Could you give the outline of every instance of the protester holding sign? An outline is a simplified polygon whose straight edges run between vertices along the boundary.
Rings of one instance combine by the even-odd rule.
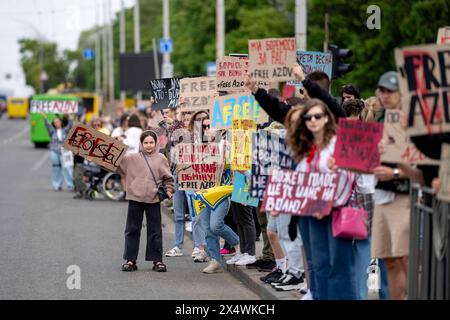
[[[73,172],[73,164],[65,163],[63,157],[63,153],[68,151],[63,150],[62,146],[72,126],[72,122],[70,120],[63,128],[63,122],[59,117],[55,117],[51,124],[49,123],[45,112],[40,112],[44,119],[46,128],[51,139],[50,146],[50,153],[52,164],[52,183],[54,191],[61,191],[62,189],[63,177],[69,191],[72,191],[74,188],[72,170]]]
[[[152,131],[144,131],[140,137],[140,152],[126,155],[120,165],[119,172],[124,174],[126,179],[126,198],[129,202],[127,220],[125,232],[125,248],[123,258],[127,261],[122,266],[122,271],[133,271],[137,270],[136,260],[137,260],[144,212],[145,210],[147,225],[147,234],[146,261],[153,261],[153,270],[159,272],[164,272],[167,270],[165,265],[162,261],[162,232],[160,203],[162,200],[159,194],[159,190],[161,185],[165,187],[168,198],[171,199],[174,192],[173,178],[170,172],[168,160],[163,155],[158,152],[159,148],[157,144],[157,135]]]
[[[345,117],[345,114],[337,101],[329,93],[330,81],[326,73],[319,71],[312,72],[305,77],[303,70],[299,64],[294,64],[293,72],[298,82],[302,82],[305,100],[316,98],[321,100],[325,103],[336,118]],[[291,107],[291,106],[268,94],[266,90],[258,87],[255,82],[248,73],[245,78],[245,83],[247,87],[252,93],[257,101],[267,114],[276,121],[283,123],[287,114]]]
[[[312,294],[314,300],[331,299],[358,299],[356,290],[355,279],[354,253],[352,245],[353,239],[337,238],[332,236],[331,213],[319,209],[310,216],[299,216],[299,225],[304,245],[310,276],[310,286]],[[292,150],[294,160],[298,162],[296,170],[300,172],[318,173],[327,173],[332,172],[327,163],[334,151],[336,140],[336,123],[332,114],[325,103],[317,99],[311,99],[307,101],[294,131],[289,134],[288,142]],[[339,170],[340,177],[337,186],[332,206],[335,209],[346,204],[351,194],[354,176],[350,171]]]

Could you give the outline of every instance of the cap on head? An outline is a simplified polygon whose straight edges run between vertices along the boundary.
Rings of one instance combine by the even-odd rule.
[[[399,85],[398,76],[397,72],[393,71],[388,71],[381,76],[378,82],[378,87],[381,88],[379,87],[385,88],[392,91],[398,91],[399,89]]]

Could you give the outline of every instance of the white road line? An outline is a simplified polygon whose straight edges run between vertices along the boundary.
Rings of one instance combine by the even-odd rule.
[[[19,132],[13,136],[6,139],[2,141],[1,145],[5,145],[12,142],[16,140],[27,133],[28,133],[29,129],[29,126],[27,125]]]
[[[45,153],[39,161],[35,163],[36,164],[32,167],[32,171],[36,171],[39,170],[42,165],[46,162],[49,157],[50,153],[49,152],[45,152]]]

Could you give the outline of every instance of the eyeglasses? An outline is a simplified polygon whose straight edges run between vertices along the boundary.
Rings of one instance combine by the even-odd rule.
[[[204,130],[209,129],[210,129],[210,125],[208,124],[203,124],[202,126]]]
[[[310,115],[305,115],[304,114],[303,119],[307,121],[311,121],[313,117],[314,118],[317,120],[321,120],[320,119],[325,116],[324,115],[323,113],[319,113]]]

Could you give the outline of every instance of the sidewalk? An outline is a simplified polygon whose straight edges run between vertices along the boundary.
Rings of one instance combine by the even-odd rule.
[[[256,269],[248,269],[243,266],[226,265],[226,259],[222,257],[221,263],[226,270],[245,285],[262,299],[265,300],[300,300],[303,295],[297,290],[282,292],[284,291],[277,291],[269,284],[262,282],[259,278],[267,274],[266,272],[260,272]],[[256,242],[256,257],[260,256],[262,252],[263,242],[261,236],[261,240]],[[161,204],[162,212],[172,218],[173,218],[173,211],[165,206]],[[185,234],[192,239],[192,232],[186,232]]]

